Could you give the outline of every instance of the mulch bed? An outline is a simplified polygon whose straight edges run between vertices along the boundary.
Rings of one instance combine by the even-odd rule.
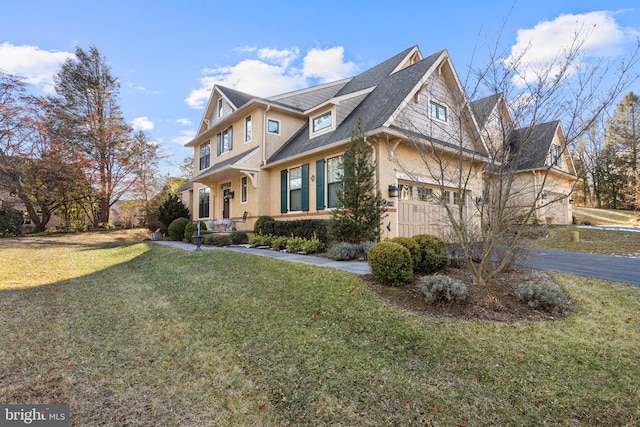
[[[411,282],[399,287],[392,287],[381,284],[371,275],[363,276],[364,282],[389,305],[406,310],[420,316],[435,318],[445,318],[472,321],[489,321],[509,323],[521,321],[541,321],[554,320],[568,316],[571,310],[570,304],[565,305],[561,313],[550,313],[532,308],[518,299],[515,295],[515,290],[519,284],[536,275],[545,274],[529,269],[516,267],[498,276],[484,286],[474,285],[470,272],[464,268],[449,268],[443,273],[466,284],[468,289],[468,295],[465,301],[449,303],[427,303],[419,286],[421,277],[417,276]]]

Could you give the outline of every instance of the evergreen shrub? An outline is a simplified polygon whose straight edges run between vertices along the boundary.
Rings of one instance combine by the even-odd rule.
[[[445,270],[449,265],[450,262],[446,242],[441,238],[433,235],[425,234],[420,234],[412,237],[418,244],[420,248],[421,258],[416,268],[414,268],[415,272],[421,274],[431,274]]]
[[[368,263],[375,278],[385,284],[392,286],[399,286],[409,281],[413,275],[413,264],[409,250],[400,244],[391,242],[382,242],[373,246],[369,252],[368,257]]]
[[[173,220],[169,226],[167,230],[170,239],[174,241],[181,241],[184,239],[186,226],[192,222],[186,218],[178,218]]]

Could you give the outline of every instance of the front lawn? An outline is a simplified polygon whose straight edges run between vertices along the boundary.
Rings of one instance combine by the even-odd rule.
[[[640,230],[636,231],[630,231],[590,228],[574,226],[549,227],[547,237],[532,241],[535,247],[546,249],[610,255],[640,257]],[[572,232],[579,232],[579,242],[572,241]]]
[[[145,242],[128,231],[0,240],[0,403],[69,403],[72,425],[200,425],[420,425],[467,426],[504,425],[638,425],[640,418],[638,402],[640,367],[640,288],[565,275],[553,275],[575,302],[572,315],[559,321],[505,323],[440,320],[418,316],[386,305],[359,277],[331,269],[289,263],[227,251],[184,251]]]

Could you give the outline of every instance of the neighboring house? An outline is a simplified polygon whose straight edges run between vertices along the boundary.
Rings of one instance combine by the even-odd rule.
[[[469,219],[474,219],[473,200],[482,195],[483,187],[482,167],[487,162],[490,151],[482,134],[484,129],[467,102],[459,102],[465,95],[446,49],[424,58],[418,47],[414,46],[354,77],[266,98],[258,97],[217,85],[213,89],[195,138],[186,145],[194,149],[195,174],[189,186],[182,188],[182,200],[191,209],[193,220],[203,220],[218,228],[247,212],[246,222],[237,228],[251,229],[258,216],[269,215],[276,219],[329,218],[332,209],[337,206],[336,190],[342,174],[341,157],[359,119],[367,141],[373,147],[373,159],[377,164],[376,184],[389,204],[382,237],[409,236],[421,233],[442,234],[448,222],[441,202],[460,203]],[[437,182],[426,170],[424,153],[435,148],[450,158],[462,159],[474,171],[465,189],[465,194],[460,194],[453,178]],[[459,116],[463,125],[455,132],[460,138],[457,144],[451,141],[454,105],[465,105]],[[562,129],[557,127],[558,142],[562,141]],[[557,222],[566,223],[570,217],[558,217]],[[496,108],[487,103],[488,116]],[[569,189],[557,189],[561,195]]]
[[[17,195],[9,191],[7,191],[0,186],[0,209],[9,209],[11,208],[20,211],[23,215],[24,220],[23,225],[23,233],[31,233],[35,228],[24,204]],[[47,229],[56,228],[60,226],[62,221],[57,212],[54,212],[47,225]],[[38,211],[38,215],[42,220],[42,214]]]
[[[573,162],[567,147],[561,124],[558,120],[516,130],[503,95],[497,94],[472,102],[471,107],[477,120],[485,141],[490,145],[494,153],[504,144],[508,149],[508,159],[512,162],[516,172],[512,193],[513,203],[522,206],[524,210],[536,203],[538,208],[534,217],[541,222],[560,224],[572,223],[572,201],[570,194],[577,178]]]

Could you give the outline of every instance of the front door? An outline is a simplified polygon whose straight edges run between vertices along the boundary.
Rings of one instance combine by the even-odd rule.
[[[229,197],[230,189],[224,189],[223,192],[223,219],[226,219],[230,217],[230,204]]]

